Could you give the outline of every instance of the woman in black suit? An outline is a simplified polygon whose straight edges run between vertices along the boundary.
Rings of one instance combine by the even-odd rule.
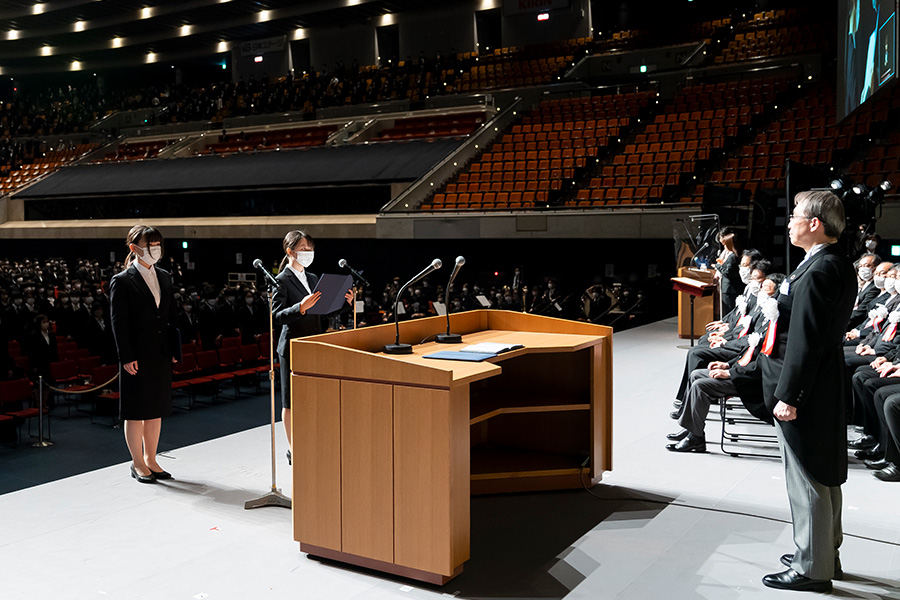
[[[318,277],[306,270],[314,259],[314,241],[310,235],[298,229],[287,233],[282,243],[285,253],[276,278],[281,285],[273,297],[273,316],[274,326],[281,329],[276,349],[279,359],[283,409],[282,418],[289,446],[291,442],[290,339],[318,334],[326,331],[327,315],[314,315],[306,313],[320,300],[321,292],[314,292],[318,282]],[[346,296],[348,303],[352,302],[352,294],[348,291]],[[291,458],[290,449],[287,454],[290,463]]]
[[[133,461],[130,474],[141,483],[150,483],[172,477],[157,464],[156,455],[161,428],[161,418],[170,415],[172,406],[171,381],[175,350],[172,346],[170,331],[175,320],[172,282],[169,273],[154,266],[162,255],[162,234],[151,226],[137,225],[130,230],[126,240],[130,252],[126,260],[126,269],[112,277],[110,284],[110,317],[120,363],[120,413],[123,420],[126,442]]]
[[[50,381],[50,363],[59,361],[56,335],[51,331],[49,318],[43,314],[38,314],[34,320],[34,329],[30,335],[27,350],[30,368],[36,377],[42,375],[45,381]]]

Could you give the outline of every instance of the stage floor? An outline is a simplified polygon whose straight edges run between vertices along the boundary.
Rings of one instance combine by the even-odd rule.
[[[701,456],[666,452],[664,435],[678,427],[668,416],[685,357],[672,319],[614,335],[614,469],[590,494],[584,490],[472,498],[472,552],[463,574],[440,589],[307,558],[292,539],[290,511],[279,508],[243,509],[244,502],[267,492],[270,485],[268,425],[168,452],[159,462],[177,479],[143,486],[129,477],[127,462],[0,496],[0,598],[90,599],[230,599],[291,598],[366,599],[455,596],[461,598],[513,598],[730,599],[785,598],[788,593],[765,588],[760,580],[765,573],[782,570],[778,557],[793,550],[782,468],[778,459],[725,456],[712,442],[718,439],[718,423],[707,423],[710,452]],[[879,482],[860,464],[853,464],[844,492],[843,582],[835,582],[836,594],[853,598],[900,598],[900,484]],[[279,424],[277,446],[279,487],[290,490],[283,435]]]

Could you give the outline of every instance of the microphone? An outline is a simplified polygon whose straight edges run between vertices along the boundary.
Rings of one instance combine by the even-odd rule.
[[[463,256],[457,256],[456,261],[445,291],[445,301],[447,324],[447,329],[446,333],[436,335],[436,341],[439,343],[462,343],[462,339],[460,334],[450,334],[449,296],[450,290],[450,286],[461,268],[465,264],[465,260]]]
[[[399,325],[398,320],[397,307],[403,293],[409,286],[418,281],[431,272],[441,268],[442,264],[441,259],[434,259],[430,265],[424,269],[400,288],[395,299],[394,309],[395,331],[395,343],[383,346],[386,354],[412,354],[412,346],[408,344],[401,344],[399,336]]]
[[[696,256],[703,250],[707,247],[709,246],[709,242],[706,242],[692,255],[691,262],[693,262],[696,260]]]
[[[258,258],[253,261],[252,265],[258,270],[262,273],[267,283],[271,289],[275,290],[280,289],[281,285],[264,266],[263,262]]]
[[[348,270],[354,277],[357,281],[361,283],[366,287],[370,287],[369,282],[363,277],[361,273],[352,268],[346,260],[342,258],[338,261],[339,267]]]

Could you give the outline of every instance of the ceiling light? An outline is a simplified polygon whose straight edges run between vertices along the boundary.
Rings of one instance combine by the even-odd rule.
[[[229,47],[229,43],[226,41],[220,41],[217,46],[217,52],[221,53],[222,52],[228,52],[230,48]]]
[[[87,25],[85,21],[81,20],[77,21],[73,24],[73,30],[76,32],[81,32],[85,30]]]
[[[389,26],[395,24],[395,17],[392,13],[387,13],[381,16],[379,26]]]
[[[143,19],[147,19],[152,17],[153,15],[153,7],[144,7],[141,9],[140,18]]]
[[[192,28],[191,25],[186,24],[181,26],[180,31],[180,35],[183,36],[187,36],[191,35]]]
[[[112,48],[121,48],[123,44],[123,38],[119,37],[116,37],[111,40],[110,44]]]
[[[157,57],[156,53],[152,52],[149,52],[146,56],[146,63],[154,63],[157,61]]]
[[[267,21],[271,19],[271,12],[273,11],[267,10],[263,10],[258,13],[257,17],[257,21],[259,22],[263,22]]]
[[[19,37],[19,31],[17,30],[9,30],[7,33],[7,40],[17,40]]]
[[[78,71],[81,70],[82,66],[80,61],[73,61],[70,66],[70,70],[74,71]]]
[[[294,31],[293,38],[293,40],[301,40],[306,38],[306,29],[304,28],[299,28]]]
[[[41,48],[41,55],[44,56],[51,56],[53,53],[53,47],[48,45],[46,45]]]
[[[44,11],[45,5],[41,3],[38,3],[33,6],[32,11],[34,15],[38,15],[43,13]]]

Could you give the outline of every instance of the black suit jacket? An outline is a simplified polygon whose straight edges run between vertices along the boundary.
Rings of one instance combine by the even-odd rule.
[[[855,328],[866,320],[869,310],[874,307],[874,300],[882,293],[871,280],[857,295],[856,305],[851,314],[847,329],[848,331]]]
[[[285,268],[275,278],[282,284],[273,296],[273,317],[274,327],[281,327],[277,348],[277,352],[281,357],[290,358],[290,350],[289,341],[293,338],[318,334],[325,331],[323,315],[301,314],[300,307],[300,302],[315,289],[318,282],[318,277],[307,270],[305,271],[310,289],[305,289],[295,274],[290,269]]]
[[[169,273],[156,267],[160,290],[160,306],[156,306],[152,293],[133,263],[128,269],[114,276],[110,281],[111,324],[118,352],[120,363],[127,363],[137,360],[165,357],[169,361],[179,350],[170,347],[171,333],[169,328],[176,322],[173,299],[173,288]]]
[[[814,479],[823,485],[838,486],[847,478],[846,377],[843,348],[844,334],[857,291],[856,278],[852,264],[835,244],[824,248],[798,267],[788,278],[789,292],[779,296],[779,313],[776,343],[770,356],[759,356],[758,363],[762,372],[764,401],[771,412],[779,400],[797,408],[797,419],[781,423],[786,441],[797,455],[801,463]]]
[[[740,278],[739,267],[739,260],[735,253],[731,252],[721,265],[714,265],[721,275],[720,284],[720,293],[722,301],[723,309],[726,313],[733,309],[737,296],[741,294],[742,288],[742,282]]]

